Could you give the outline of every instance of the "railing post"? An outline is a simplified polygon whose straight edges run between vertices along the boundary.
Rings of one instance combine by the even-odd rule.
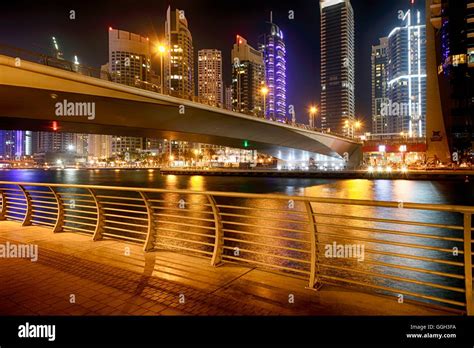
[[[153,250],[154,248],[155,234],[154,236],[155,230],[155,224],[153,214],[153,209],[151,203],[149,202],[147,194],[144,192],[140,192],[140,194],[145,204],[147,212],[148,220],[148,226],[147,237],[144,246],[144,250],[145,252]]]
[[[93,236],[93,240],[95,241],[100,240],[104,237],[102,235],[103,231],[104,221],[105,220],[103,208],[96,194],[95,190],[91,189],[88,189],[88,191],[92,197],[96,205],[97,213],[97,222],[95,230]]]
[[[2,201],[2,205],[0,211],[0,220],[6,220],[7,202],[7,198],[3,190],[0,190],[0,197]]]
[[[27,205],[24,220],[23,218],[22,226],[29,226],[31,225],[32,211],[32,200],[30,195],[22,185],[18,185],[18,186],[22,192],[25,198],[25,201]]]
[[[307,213],[308,220],[310,228],[310,235],[311,257],[311,263],[309,284],[309,288],[318,290],[319,288],[318,280],[319,268],[318,264],[319,262],[318,257],[317,234],[316,221],[315,221],[313,209],[310,201],[305,201],[305,205]]]
[[[211,205],[212,210],[214,215],[215,233],[215,240],[213,254],[211,261],[211,266],[215,266],[219,265],[222,261],[223,248],[224,244],[223,227],[221,216],[214,197],[211,195],[206,195]]]
[[[57,218],[53,229],[53,233],[62,232],[64,223],[64,207],[62,198],[61,198],[59,193],[56,191],[54,187],[49,187],[49,188],[53,194],[57,204],[57,210],[58,208],[57,214]]]
[[[467,315],[474,315],[473,301],[472,284],[473,279],[472,260],[472,222],[472,214],[465,212],[464,215],[464,257],[465,279],[465,284],[466,306],[466,311]]]

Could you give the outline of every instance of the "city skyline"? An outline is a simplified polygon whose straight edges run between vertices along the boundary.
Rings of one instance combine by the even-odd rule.
[[[106,29],[110,26],[145,36],[149,35],[150,40],[162,40],[164,36],[164,25],[167,6],[184,9],[193,38],[195,53],[200,49],[211,48],[222,50],[223,56],[223,67],[224,85],[229,85],[231,74],[230,52],[236,33],[246,37],[251,45],[256,47],[259,41],[259,36],[265,32],[265,23],[272,10],[274,20],[285,34],[287,49],[287,105],[294,105],[298,122],[307,123],[309,105],[320,102],[320,81],[319,2],[299,1],[290,2],[284,1],[276,3],[265,2],[253,8],[251,16],[245,13],[245,0],[240,7],[234,9],[224,4],[216,4],[210,7],[204,3],[194,4],[184,1],[175,1],[150,3],[144,2],[142,12],[133,11],[125,17],[116,9],[121,7],[123,11],[132,5],[126,1],[120,1],[121,6],[108,7],[106,2],[98,4],[99,16],[87,16],[88,4],[78,4],[75,10],[76,16],[74,20],[69,19],[69,10],[59,3],[49,12],[38,18],[30,18],[27,13],[24,18],[18,18],[18,22],[26,24],[12,32],[8,24],[15,17],[10,17],[0,27],[5,34],[6,43],[36,51],[50,52],[50,37],[55,35],[61,43],[66,59],[72,60],[73,55],[78,55],[82,64],[99,66],[105,62],[106,46]],[[398,10],[406,10],[410,3],[406,0],[395,1],[388,4],[381,4],[375,1],[364,1],[352,0],[354,9],[356,42],[361,43],[356,46],[356,117],[365,120],[369,125],[371,116],[370,83],[370,61],[371,45],[389,29],[397,24],[396,17]],[[24,4],[9,5],[4,11],[17,14]],[[380,16],[367,21],[369,8],[379,9]],[[216,31],[203,24],[209,22],[205,19],[213,20],[220,30]],[[224,11],[232,11],[233,15],[231,20],[221,18]],[[370,25],[379,29],[371,31],[371,35],[364,29]],[[91,41],[86,39],[92,35],[98,39]],[[31,27],[35,27],[35,31],[31,34]],[[193,61],[197,64],[196,54]],[[30,34],[24,35],[25,29]],[[37,6],[32,3],[29,8]]]

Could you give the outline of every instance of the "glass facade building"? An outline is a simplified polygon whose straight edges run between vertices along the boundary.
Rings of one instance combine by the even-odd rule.
[[[430,4],[430,21],[434,31],[435,43],[434,48],[436,59],[437,70],[430,73],[437,73],[437,77],[442,113],[447,140],[450,152],[465,152],[473,148],[474,136],[474,0],[429,0]],[[437,136],[430,133],[431,137]]]
[[[269,93],[266,97],[266,103],[265,117],[280,122],[286,123],[287,119],[286,114],[286,51],[283,33],[277,25],[272,22],[268,23],[268,30],[263,36],[263,41],[261,44],[261,50],[263,54],[265,67],[265,83]]]
[[[165,26],[165,35],[169,54],[167,55],[164,68],[166,85],[169,94],[174,96],[188,99],[192,99],[195,95],[194,74],[194,52],[192,35],[188,27],[188,23],[183,10],[176,9],[172,10],[168,7]]]
[[[414,9],[409,9],[404,14],[402,19],[403,25],[392,30],[388,36],[388,67],[387,71],[388,85],[388,104],[385,105],[383,114],[387,115],[388,133],[404,133],[411,137],[423,137],[426,133],[426,27],[421,12]]]
[[[243,37],[238,36],[232,50],[232,107],[234,111],[260,117],[264,117],[263,106],[263,98],[261,93],[261,89],[265,83],[265,72],[263,56],[261,52],[251,47]]]
[[[382,108],[388,101],[387,96],[388,92],[387,85],[387,74],[388,56],[387,52],[388,48],[388,38],[381,38],[378,45],[372,46],[371,63],[371,73],[372,87],[371,91],[372,95],[372,134],[384,134],[388,133],[388,116],[382,113]]]
[[[321,18],[321,108],[320,125],[322,129],[350,137],[354,137],[355,103],[355,54],[354,15],[350,0],[320,0]]]

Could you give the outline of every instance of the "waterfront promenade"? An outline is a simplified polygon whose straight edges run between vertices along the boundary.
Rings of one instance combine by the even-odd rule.
[[[461,168],[454,170],[411,170],[403,171],[392,169],[388,171],[383,167],[380,169],[376,168],[371,172],[367,170],[329,170],[325,171],[317,170],[290,170],[266,169],[262,168],[249,170],[250,169],[225,169],[221,168],[211,169],[189,168],[161,168],[160,173],[164,175],[180,175],[223,176],[246,177],[270,177],[293,178],[317,178],[340,179],[386,179],[425,180],[468,180],[466,181],[474,180],[474,170]]]
[[[209,266],[209,259],[166,251],[153,251],[145,253],[140,245],[114,240],[92,241],[91,236],[75,233],[53,233],[49,228],[33,226],[22,227],[20,223],[0,220],[0,243],[38,244],[39,256],[35,263],[28,259],[0,258],[0,315],[228,315],[436,315],[449,315],[453,313],[418,304],[398,303],[396,297],[369,294],[327,285],[318,291],[306,289],[306,280],[235,264],[225,263],[218,267]],[[76,303],[70,303],[73,295]]]

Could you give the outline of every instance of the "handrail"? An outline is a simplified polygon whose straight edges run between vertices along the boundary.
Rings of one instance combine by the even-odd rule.
[[[326,284],[361,288],[393,296],[408,296],[410,300],[443,307],[474,316],[472,297],[472,231],[473,206],[409,203],[269,194],[257,194],[147,188],[0,181],[0,219],[17,221],[26,225],[30,224],[50,227],[55,232],[69,232],[86,233],[94,240],[111,239],[142,244],[146,252],[162,249],[188,253],[209,259],[212,266],[230,262],[244,263],[302,277],[308,282],[308,287],[317,290]],[[338,245],[364,248],[362,258],[326,254]],[[407,211],[400,220],[400,209]]]
[[[255,198],[256,199],[267,199],[286,200],[291,199],[295,201],[310,201],[314,203],[323,203],[349,205],[353,204],[366,206],[406,209],[431,210],[449,212],[465,212],[474,214],[474,207],[470,206],[435,204],[418,203],[404,202],[402,208],[399,202],[364,200],[358,199],[330,198],[307,196],[296,196],[277,194],[265,194],[243,193],[215,191],[201,191],[178,189],[173,190],[154,188],[132,187],[123,187],[92,185],[70,184],[52,184],[28,182],[15,182],[16,185],[22,185],[42,187],[54,187],[86,189],[115,190],[134,192],[145,192],[164,193],[169,192],[185,194],[211,195],[215,197]],[[0,185],[11,184],[11,182],[5,181],[0,181]]]

